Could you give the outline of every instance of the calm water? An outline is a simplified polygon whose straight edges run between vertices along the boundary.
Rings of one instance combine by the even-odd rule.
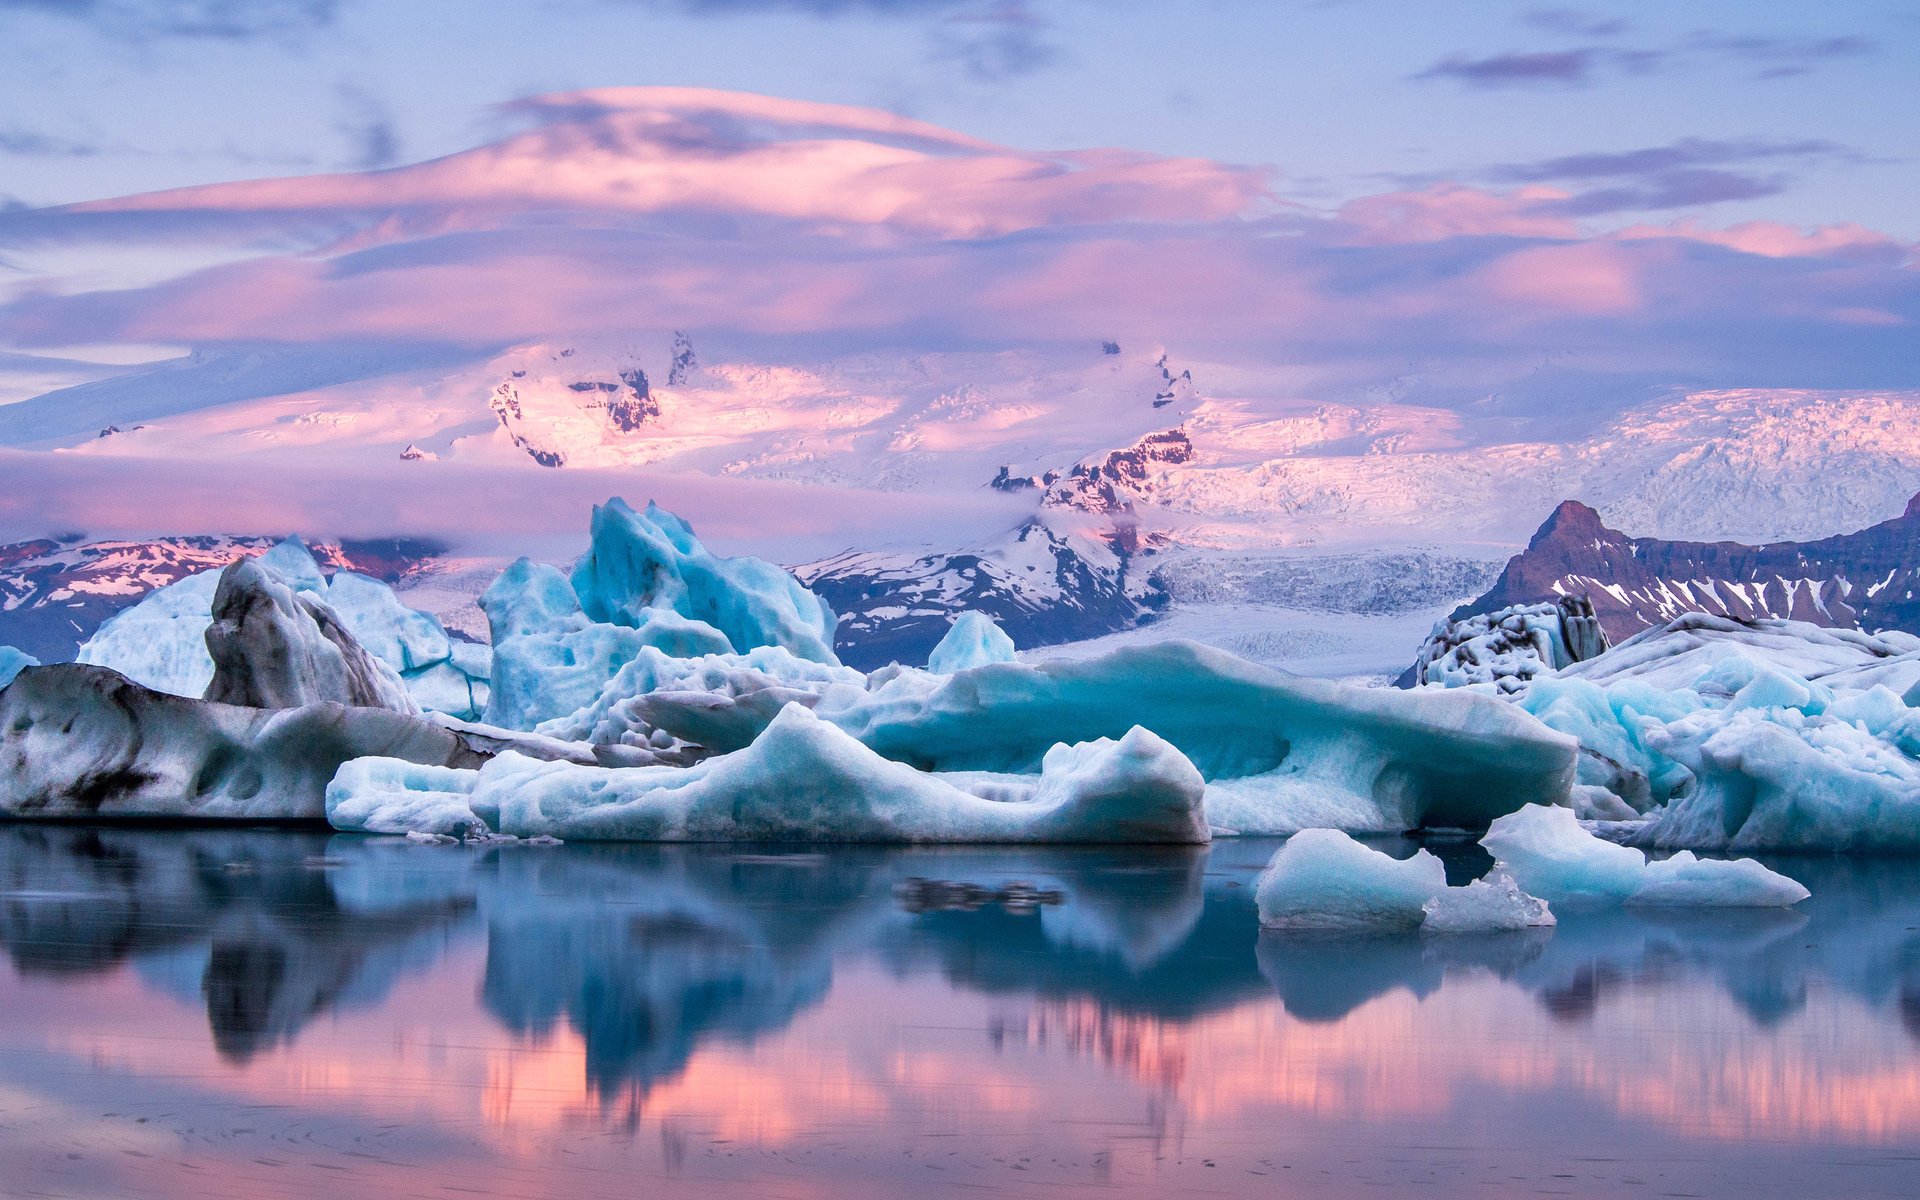
[[[601,1196],[853,1197],[910,1195],[1691,1196],[1912,1196],[1920,1193],[1920,862],[1801,859],[1775,863],[1815,891],[1798,913],[1566,917],[1558,930],[1487,938],[1324,942],[1260,935],[1250,892],[1273,842],[1224,842],[1209,850],[767,850],[580,845],[470,850],[307,834],[0,828],[0,1162],[0,1195],[22,1196]]]

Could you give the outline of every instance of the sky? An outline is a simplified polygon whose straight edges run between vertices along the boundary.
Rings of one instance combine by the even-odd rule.
[[[538,0],[510,5],[425,0],[0,0],[0,33],[13,67],[0,78],[0,444],[42,450],[55,425],[107,424],[56,388],[145,360],[264,347],[334,364],[309,382],[349,380],[382,364],[475,362],[532,339],[695,333],[704,355],[772,361],[878,352],[1151,343],[1300,396],[1346,402],[1378,396],[1469,412],[1490,430],[1516,419],[1577,427],[1661,387],[1920,389],[1919,232],[1920,11],[1898,3],[1446,4],[1375,0]]]
[[[0,195],[36,207],[226,179],[392,165],[465,149],[500,132],[503,108],[528,95],[621,85],[700,86],[886,109],[1008,145],[1047,148],[1113,146],[1269,168],[1281,196],[1317,206],[1435,178],[1490,185],[1539,183],[1573,187],[1595,211],[1701,212],[1723,222],[1760,217],[1802,224],[1856,222],[1910,239],[1920,236],[1920,213],[1907,201],[1920,187],[1910,115],[1920,97],[1920,10],[1887,0],[1597,5],[1340,0],[566,0],[489,4],[451,0],[0,0],[0,23],[13,65],[0,85]]]

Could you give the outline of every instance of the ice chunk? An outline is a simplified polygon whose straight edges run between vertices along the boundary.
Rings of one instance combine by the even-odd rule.
[[[1013,662],[1017,656],[1013,640],[987,614],[975,611],[963,611],[953,622],[947,633],[931,652],[927,666],[928,671],[937,675],[950,675],[961,670],[996,663]]]
[[[1496,869],[1482,879],[1473,881],[1464,886],[1446,888],[1425,902],[1422,932],[1464,934],[1505,932],[1557,924],[1547,901],[1526,893],[1505,870]]]
[[[643,626],[661,608],[720,630],[735,651],[779,645],[800,658],[835,664],[831,646],[836,621],[830,608],[784,569],[753,557],[721,558],[706,550],[683,520],[651,503],[639,514],[618,497],[593,510],[590,549],[573,571],[571,582],[585,616],[594,622],[629,627]]]
[[[220,578],[218,570],[192,574],[157,590],[105,621],[76,652],[77,663],[109,668],[146,687],[175,695],[201,697],[213,679],[214,664],[205,644],[205,632],[211,621],[212,600]]]
[[[1631,637],[1598,657],[1566,667],[1559,675],[1603,685],[1627,679],[1666,688],[1691,688],[1728,662],[1757,663],[1811,681],[1851,674],[1859,669],[1920,652],[1920,638],[1899,631],[1870,634],[1858,630],[1826,628],[1780,618],[1739,619],[1692,612]]]
[[[717,628],[666,608],[645,609],[636,614],[637,627],[590,621],[566,577],[555,568],[522,558],[510,566],[484,595],[479,603],[488,616],[493,645],[486,721],[509,728],[530,729],[544,722],[567,718],[594,703],[621,670],[649,646],[677,659],[731,651],[731,643]]]
[[[1289,930],[1336,931],[1414,929],[1425,919],[1425,905],[1447,887],[1443,864],[1429,852],[1419,849],[1410,859],[1398,860],[1361,844],[1342,831],[1312,828],[1293,835],[1276,854],[1258,880],[1255,896],[1262,925]]]
[[[723,754],[748,746],[788,702],[813,707],[834,688],[854,693],[864,692],[866,677],[853,669],[799,659],[782,647],[761,647],[744,654],[673,655],[645,646],[602,689],[595,701],[570,715],[540,723],[537,731],[554,737],[605,744],[647,741],[657,732]]]
[[[1623,903],[1641,884],[1646,859],[1642,852],[1599,839],[1583,829],[1570,809],[1531,804],[1493,822],[1480,843],[1497,858],[1521,888],[1554,904],[1607,905]]]
[[[1774,872],[1750,859],[1728,860],[1702,860],[1684,849],[1663,860],[1648,862],[1642,883],[1629,898],[1628,904],[1651,906],[1700,906],[1787,907],[1807,898],[1810,894],[1803,884]]]
[[[1583,829],[1570,809],[1530,806],[1495,821],[1481,841],[1522,888],[1555,904],[1598,906],[1625,904],[1766,907],[1794,904],[1808,895],[1802,886],[1750,860],[1697,860],[1689,853],[1684,860],[1650,863],[1640,851],[1600,839]]]
[[[487,827],[471,810],[470,797],[478,771],[418,764],[385,757],[365,757],[343,764],[325,790],[326,817],[336,828],[377,833],[416,833],[466,836],[487,832]]]
[[[486,764],[472,779],[468,809],[492,830],[523,836],[548,835],[574,839],[674,841],[1019,842],[1205,843],[1209,835],[1202,813],[1203,783],[1191,764],[1166,742],[1138,728],[1118,740],[1055,748],[1018,798],[986,799],[942,778],[882,758],[799,705],[788,705],[748,748],[685,767],[602,768],[538,762],[509,751]],[[466,780],[383,768],[339,775],[328,802],[340,828],[392,830],[418,817],[438,822],[460,819],[450,793]]]
[[[1637,636],[1596,659],[1536,681],[1519,703],[1554,728],[1573,735],[1582,743],[1577,780],[1587,788],[1604,788],[1648,819],[1632,841],[1663,848],[1904,851],[1920,849],[1920,714],[1880,680],[1904,681],[1892,668],[1912,656],[1910,635],[1825,629],[1785,620],[1738,621],[1695,614]],[[1584,812],[1617,819],[1618,810],[1588,801]]]
[[[8,646],[0,646],[0,688],[6,687],[20,671],[28,667],[40,665],[37,660],[14,647]]]
[[[368,651],[403,674],[450,661],[454,645],[440,622],[435,616],[406,607],[386,584],[365,575],[345,570],[337,572],[324,589],[324,601]]]
[[[327,579],[321,567],[302,538],[294,535],[280,542],[258,557],[257,565],[295,591],[323,595],[327,588]]]
[[[1660,729],[1654,740],[1663,753],[1685,765],[1695,784],[1654,815],[1641,836],[1648,845],[1707,848],[1907,851],[1920,848],[1920,711],[1907,709],[1891,720],[1871,711],[1872,701],[1849,697],[1850,704],[1834,706],[1843,713],[1809,714],[1793,709],[1750,709],[1728,712],[1707,711]]]

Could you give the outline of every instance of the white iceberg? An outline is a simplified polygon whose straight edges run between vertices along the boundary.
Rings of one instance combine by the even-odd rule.
[[[1401,860],[1369,847],[1338,830],[1316,829],[1293,834],[1274,856],[1256,883],[1255,897],[1261,923],[1268,928],[1295,932],[1388,934],[1416,930],[1434,933],[1493,933],[1555,924],[1547,903],[1522,891],[1512,878],[1499,871],[1461,887],[1448,887],[1442,862],[1424,848]]]
[[[364,757],[342,764],[325,790],[325,816],[337,829],[386,834],[414,833],[470,837],[491,832],[472,812],[471,795],[478,772],[383,757]]]
[[[1553,903],[1589,906],[1629,905],[1763,907],[1790,906],[1808,897],[1807,888],[1751,860],[1702,860],[1685,851],[1668,860],[1652,862],[1639,850],[1609,842],[1586,831],[1569,809],[1531,805],[1494,822],[1481,842],[1522,888]]]
[[[1265,927],[1299,931],[1414,930],[1424,921],[1426,904],[1447,887],[1444,868],[1440,860],[1424,849],[1402,861],[1363,845],[1341,831],[1311,828],[1291,836],[1275,855],[1257,882],[1255,896],[1261,922]]]
[[[1727,663],[1758,664],[1814,682],[1827,676],[1850,677],[1867,668],[1886,666],[1894,660],[1920,655],[1920,637],[1897,631],[1876,633],[1826,627],[1780,618],[1743,619],[1691,612],[1628,638],[1599,656],[1567,666],[1558,675],[1604,685],[1628,679],[1664,688],[1693,688]]]
[[[477,717],[485,706],[489,653],[487,647],[454,642],[434,616],[405,608],[386,584],[355,572],[339,571],[329,580],[300,538],[288,538],[251,561],[260,571],[295,594],[326,606],[366,649],[398,674],[420,707],[466,719]],[[107,667],[155,691],[196,698],[204,696],[213,679],[214,663],[205,641],[221,569],[192,574],[155,591],[102,624],[75,655],[78,663]]]
[[[1014,662],[1017,656],[1014,642],[988,614],[966,610],[957,616],[946,634],[930,653],[926,670],[937,675],[950,675],[961,670],[997,663]]]
[[[327,793],[328,817],[338,828],[392,832],[424,820],[434,831],[479,828],[522,836],[548,835],[571,839],[670,841],[1011,842],[1105,842],[1200,843],[1208,840],[1200,775],[1171,745],[1141,728],[1117,739],[1054,747],[1033,778],[944,778],[886,760],[799,705],[789,705],[748,748],[685,767],[603,768],[537,761],[509,751],[471,772],[419,772],[404,764],[353,764],[336,776]],[[472,825],[449,801],[464,788]]]
[[[11,646],[0,645],[0,689],[5,687],[25,668],[40,665],[36,659]]]

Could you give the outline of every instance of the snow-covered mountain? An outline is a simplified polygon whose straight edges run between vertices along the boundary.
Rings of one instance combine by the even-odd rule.
[[[1787,618],[1819,626],[1920,632],[1920,498],[1917,494],[1898,517],[1855,532],[1810,541],[1749,545],[1729,541],[1705,543],[1630,536],[1608,526],[1594,509],[1570,500],[1557,507],[1523,552],[1512,559],[1491,589],[1453,614],[1456,619],[1564,596],[1588,597],[1607,635],[1617,641],[1691,611],[1741,618]]]
[[[1125,540],[1059,533],[1037,519],[993,544],[971,550],[919,555],[855,550],[797,568],[795,573],[839,613],[838,643],[843,661],[866,670],[893,661],[918,665],[947,632],[954,615],[968,609],[989,613],[1018,645],[1032,647],[1079,641],[1135,627],[1160,612],[1167,603],[1166,585],[1151,572],[1152,559]]]
[[[1169,529],[1189,545],[1324,546],[1430,542],[1518,545],[1534,515],[1575,494],[1613,520],[1657,537],[1758,542],[1826,535],[1893,515],[1920,483],[1920,392],[1616,390],[1605,402],[1527,416],[1504,404],[1413,403],[1388,393],[1316,398],[1298,394],[1286,373],[1179,356],[1157,345],[851,356],[822,362],[711,355],[686,334],[667,331],[620,340],[535,342],[448,365],[443,350],[319,363],[309,351],[251,349],[132,372],[0,408],[0,444],[63,445],[81,456],[217,458],[290,450],[359,462],[407,457],[424,474],[477,465],[676,472],[956,498],[992,491],[1097,514],[1136,513],[1141,527]]]
[[[1757,390],[1619,395],[1574,417],[1409,401],[1409,389],[1330,399],[1298,396],[1285,373],[1209,361],[1152,344],[856,356],[809,362],[717,354],[682,330],[616,339],[550,340],[448,359],[444,349],[322,363],[303,350],[203,355],[0,408],[0,441],[60,446],[63,468],[191,460],[268,471],[278,455],[350,476],[356,464],[379,464],[388,489],[484,472],[493,519],[510,521],[555,480],[578,478],[597,491],[646,493],[653,478],[702,479],[717,504],[737,485],[794,487],[897,518],[892,535],[783,550],[757,496],[736,505],[771,537],[755,550],[791,562],[845,614],[840,643],[855,662],[918,661],[960,606],[993,612],[1024,648],[1120,633],[1158,616],[1267,660],[1377,675],[1409,651],[1401,645],[1375,660],[1348,648],[1322,617],[1370,617],[1418,626],[1486,587],[1492,562],[1522,542],[1536,514],[1578,494],[1608,521],[1657,537],[1758,542],[1825,536],[1894,515],[1920,483],[1920,393]],[[111,550],[78,592],[55,563],[16,554],[0,639],[55,655],[113,609],[110,589],[140,586],[104,563],[168,561],[196,538]],[[468,568],[421,571],[422,605],[471,635],[484,632],[471,600],[499,566],[477,547]],[[468,515],[414,502],[393,534],[451,533]],[[165,529],[168,491],[155,490],[156,524]],[[681,504],[699,524],[712,513]]]

